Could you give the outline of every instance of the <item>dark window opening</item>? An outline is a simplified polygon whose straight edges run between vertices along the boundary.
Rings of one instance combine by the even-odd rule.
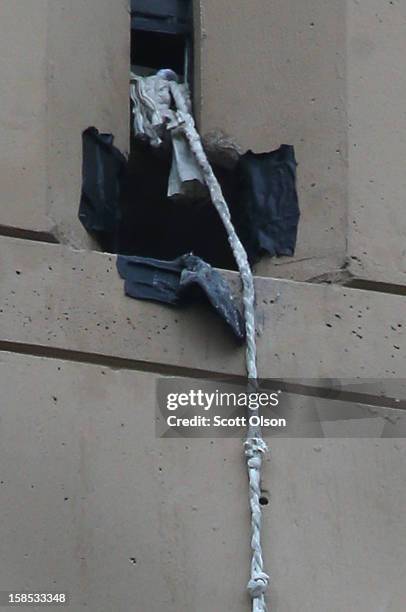
[[[121,204],[122,221],[119,232],[119,252],[123,254],[143,256],[169,260],[184,254],[192,252],[214,266],[226,269],[236,269],[236,265],[227,239],[227,235],[217,212],[209,196],[193,200],[173,199],[167,197],[168,179],[171,161],[170,155],[164,150],[154,149],[145,143],[135,142],[132,148]],[[235,200],[235,178],[232,173],[220,168],[215,169],[229,203]]]
[[[217,267],[235,269],[236,265],[220,218],[207,192],[188,198],[169,198],[167,194],[171,156],[166,147],[155,148],[142,141],[137,141],[128,161],[114,145],[112,134],[101,134],[94,128],[88,128],[83,134],[83,177],[79,216],[83,225],[99,242],[102,249],[109,252],[168,260],[191,252]],[[296,161],[293,146],[283,145],[278,149],[268,153],[256,154],[250,151],[238,158],[235,166],[227,168],[223,165],[213,163],[213,169],[218,178],[229,206],[233,223],[246,249],[250,262],[255,264],[265,253],[269,256],[290,256],[294,254],[300,214],[296,188]]]
[[[183,79],[185,68],[185,42],[183,37],[177,36],[170,36],[157,32],[150,32],[138,31],[132,36],[131,49],[131,57],[132,69],[136,74],[147,75],[153,73],[162,68],[170,68]]]
[[[169,191],[173,197],[168,197],[168,183],[172,161],[172,144],[170,136],[157,148],[150,145],[141,128],[135,137],[133,116],[131,111],[131,146],[128,160],[113,146],[113,134],[100,134],[94,127],[83,132],[83,182],[79,216],[83,225],[99,242],[102,249],[108,252],[167,260],[171,260],[190,252],[218,268],[237,269],[223,225],[207,190],[197,190],[194,194]],[[213,140],[205,139],[206,151],[229,206],[233,223],[247,251],[250,262],[255,263],[264,254],[282,256],[294,254],[299,213],[296,189],[296,163],[293,147],[285,145],[270,153],[255,154],[251,152],[242,155],[238,148],[220,133]],[[164,68],[173,70],[192,89],[192,53],[193,25],[191,0],[131,0],[131,71],[140,76],[148,76]]]
[[[161,68],[170,68],[178,74],[181,80],[186,80],[190,85],[192,78],[192,49],[193,17],[191,0],[131,0],[131,27],[132,31],[131,44],[131,63],[133,71],[139,74],[150,74]]]
[[[121,202],[121,220],[118,236],[117,250],[122,254],[143,256],[169,260],[190,252],[219,267],[235,269],[235,263],[227,239],[226,233],[215,209],[208,196],[193,201],[181,199],[174,201],[166,196],[171,162],[171,147],[165,146],[158,150],[135,139],[131,129],[131,150]],[[163,68],[169,68],[176,72],[181,82],[187,82],[191,91],[193,86],[193,13],[191,0],[131,0],[131,66],[134,73],[143,76],[148,76]]]

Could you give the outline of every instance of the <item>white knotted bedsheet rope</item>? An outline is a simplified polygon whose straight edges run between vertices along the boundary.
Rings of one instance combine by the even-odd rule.
[[[163,114],[169,121],[165,126],[170,130],[181,130],[185,136],[201,170],[213,203],[227,232],[228,240],[237,264],[242,282],[244,311],[246,332],[246,367],[250,390],[255,390],[257,381],[256,335],[255,318],[255,287],[252,273],[246,252],[236,232],[232,222],[230,212],[219,183],[212,169],[205,152],[193,118],[190,112],[190,105],[185,95],[184,86],[180,86],[175,80],[162,79],[159,90],[161,94],[160,101],[167,96],[162,96],[162,91],[167,87],[173,99],[176,111],[168,109]],[[264,571],[261,541],[261,524],[262,514],[260,502],[261,492],[261,471],[263,456],[267,449],[259,427],[250,426],[244,444],[249,480],[249,495],[251,514],[251,547],[252,551],[251,576],[247,588],[252,600],[252,612],[266,612],[265,593],[269,584],[269,577]],[[152,97],[148,96],[148,112],[154,114],[150,104]],[[250,416],[255,415],[255,411],[251,411]]]

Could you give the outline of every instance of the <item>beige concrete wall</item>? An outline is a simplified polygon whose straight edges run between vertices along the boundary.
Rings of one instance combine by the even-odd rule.
[[[81,132],[91,125],[116,134],[118,144],[124,151],[128,149],[128,122],[129,20],[127,0],[93,0],[85,2],[81,0],[5,0],[0,7],[1,36],[0,41],[0,76],[2,84],[2,101],[0,113],[0,136],[1,140],[0,167],[0,225],[31,231],[51,232],[61,240],[78,246],[91,243],[77,220],[81,181]]]
[[[308,280],[339,269],[347,256],[351,273],[361,278],[404,285],[406,271],[404,241],[406,217],[403,204],[405,144],[403,139],[405,78],[399,67],[404,51],[403,22],[406,15],[401,3],[349,3],[312,1],[303,5],[293,0],[236,2],[230,12],[228,3],[205,0],[196,4],[196,107],[203,133],[219,127],[234,136],[242,145],[258,151],[271,149],[286,141],[295,145],[297,151],[300,200],[303,211],[295,259],[266,260],[257,266],[257,274]],[[93,246],[76,219],[81,179],[81,131],[91,124],[115,134],[119,148],[128,149],[128,118],[129,20],[127,0],[4,1],[1,5],[0,76],[4,85],[0,115],[1,152],[0,163],[1,198],[0,227],[52,234],[59,240],[77,246]]]
[[[0,22],[1,26],[0,47],[0,71],[1,93],[0,118],[0,225],[29,228],[30,230],[47,231],[51,230],[52,224],[46,213],[47,191],[47,146],[46,142],[47,112],[46,78],[47,66],[47,30],[48,0],[3,0],[0,5]]]
[[[72,609],[94,612],[139,610],[196,610],[206,612],[250,609],[245,589],[249,568],[249,515],[246,478],[240,439],[156,439],[154,425],[156,373],[183,376],[207,371],[243,375],[244,355],[216,318],[204,309],[176,310],[125,298],[111,255],[2,237],[0,241],[0,399],[1,497],[0,540],[2,544],[0,589],[67,590],[72,596]],[[274,611],[403,612],[405,604],[404,479],[405,442],[398,440],[292,440],[284,438],[271,440],[271,456],[265,461],[262,485],[271,502],[264,509],[264,555],[272,577],[271,606]],[[356,290],[258,278],[259,374],[269,377],[302,376],[402,378],[405,371],[403,297]],[[303,411],[324,407],[327,400],[305,395],[296,399]],[[390,410],[388,421],[395,424],[404,413]],[[346,428],[340,422],[332,424],[334,435]]]
[[[404,162],[406,152],[404,100],[406,92],[406,79],[401,65],[406,48],[404,33],[406,9],[402,2],[325,2],[317,0],[300,4],[297,0],[234,2],[231,10],[228,2],[202,0],[199,15],[201,45],[197,65],[201,80],[197,98],[202,131],[223,128],[245,147],[258,151],[273,149],[283,142],[294,143],[299,163],[298,184],[302,212],[297,251],[294,260],[267,260],[258,265],[258,273],[302,280],[320,276],[325,271],[334,272],[347,258],[350,272],[360,278],[405,285],[406,255],[404,240],[406,230]]]
[[[159,440],[154,436],[153,417],[157,372],[187,376],[192,373],[244,374],[244,353],[214,314],[203,307],[179,311],[125,298],[113,256],[0,236],[0,407],[1,589],[67,589],[74,597],[72,609],[92,612],[142,610],[244,611],[250,607],[245,592],[249,561],[247,485],[239,440]],[[386,246],[403,223],[399,215],[400,169],[386,166],[387,175],[374,158],[370,131],[375,125],[386,162],[390,159],[390,146],[400,109],[395,102],[402,90],[400,75],[386,115],[376,102],[386,103],[383,80],[373,84],[372,63],[392,69],[402,44],[397,28],[400,6],[394,3],[377,27],[396,33],[385,51],[380,29],[374,51],[362,26],[365,9],[357,5],[346,15],[343,3],[251,2],[232,6],[208,1],[202,4],[201,119],[204,129],[221,127],[255,150],[276,147],[283,141],[296,144],[303,218],[296,261],[259,268],[266,274],[312,278],[343,263],[348,186],[350,190],[350,253],[362,261],[361,275],[380,280],[402,281],[399,252]],[[76,219],[80,189],[81,131],[91,124],[116,134],[119,147],[126,149],[128,122],[127,92],[129,19],[126,0],[2,1],[0,8],[0,64],[2,80],[7,83],[0,112],[0,226],[27,231],[50,232],[74,246],[90,246]],[[272,578],[271,608],[279,612],[365,612],[401,612],[405,609],[404,474],[405,445],[402,441],[318,440],[273,440],[271,456],[265,464],[263,486],[272,498],[264,513],[264,552]],[[258,370],[263,377],[358,377],[403,378],[406,368],[404,296],[258,277]],[[360,205],[368,200],[371,220],[380,203],[365,187],[372,167],[385,190],[395,184],[388,206],[390,222],[378,217],[382,230],[379,249],[371,247],[378,236]],[[366,70],[370,83],[366,90],[375,101],[364,118],[362,112],[368,100],[358,77]],[[255,111],[250,123],[244,115],[255,85]],[[349,174],[346,167],[346,137],[351,146]],[[345,114],[348,110],[354,122],[348,133]],[[304,409],[317,403],[312,397],[303,399]],[[235,289],[239,284],[235,274],[228,275]],[[356,153],[359,142],[368,156]],[[346,62],[352,65],[347,81]],[[403,153],[400,139],[395,152]]]
[[[355,275],[368,279],[406,285],[406,211],[405,204],[406,182],[405,168],[406,150],[406,116],[405,112],[406,78],[403,63],[406,51],[405,23],[406,19],[406,3],[396,1],[383,3],[378,0],[367,2],[348,2],[348,111],[349,135],[349,250],[351,269]]]
[[[245,375],[244,348],[239,347],[219,317],[207,307],[186,308],[179,311],[157,304],[124,298],[123,282],[117,275],[114,256],[95,252],[78,251],[59,245],[43,245],[3,237],[0,241],[0,255],[2,282],[0,286],[0,342],[16,343],[16,351],[20,345],[72,351],[95,356],[130,360],[135,367],[157,365],[238,375]],[[256,282],[257,296],[258,368],[261,377],[404,377],[406,370],[406,315],[403,296],[323,285],[259,278]],[[239,284],[236,274],[228,273],[237,295]]]
[[[68,590],[72,597],[71,609],[93,612],[126,612],[130,610],[218,612],[223,609],[244,612],[250,608],[245,588],[249,571],[249,510],[241,441],[234,439],[217,440],[156,439],[154,427],[155,375],[4,353],[0,354],[1,416],[0,440],[2,451],[0,488],[2,507],[0,522],[1,568],[0,589]],[[272,578],[270,608],[276,612],[383,612],[403,612],[406,604],[404,582],[405,544],[405,442],[398,440],[273,440],[264,469],[263,488],[270,493],[270,504],[264,507],[264,553]]]
[[[406,152],[402,135],[404,121],[403,102],[406,85],[399,63],[404,51],[403,23],[405,10],[400,3],[352,3],[312,1],[303,5],[293,0],[236,2],[230,12],[228,3],[205,0],[196,4],[196,107],[203,133],[219,127],[234,136],[243,146],[258,151],[271,149],[286,141],[295,145],[299,164],[298,175],[302,217],[295,259],[266,260],[258,265],[257,274],[306,280],[337,270],[348,256],[352,273],[361,278],[404,285],[406,271],[403,238],[405,231],[403,160]],[[93,246],[76,219],[81,180],[81,131],[91,124],[115,134],[119,148],[128,149],[128,120],[129,20],[127,0],[71,0],[13,2],[6,0],[1,5],[0,77],[4,86],[0,114],[1,148],[0,169],[1,191],[0,227],[53,234],[57,239],[75,246]]]
[[[261,262],[258,266],[258,274],[292,277],[300,279],[310,278],[337,268],[344,262],[347,206],[346,140],[347,136],[346,109],[345,2],[314,0],[305,3],[294,0],[262,0],[227,2],[215,0],[202,0],[199,20],[201,45],[198,67],[201,81],[197,104],[199,108],[202,132],[220,128],[232,135],[244,147],[258,152],[271,150],[283,143],[294,144],[298,160],[298,183],[302,214],[295,263],[290,259]]]
[[[63,242],[79,246],[89,244],[89,238],[76,219],[81,188],[82,143],[81,138],[82,131],[92,125],[103,131],[112,132],[115,136],[117,146],[124,152],[128,151],[129,125],[128,81],[130,58],[130,19],[127,0],[57,0],[49,3],[48,16],[48,132],[47,136],[50,185],[49,202],[49,215],[57,226],[58,235]]]

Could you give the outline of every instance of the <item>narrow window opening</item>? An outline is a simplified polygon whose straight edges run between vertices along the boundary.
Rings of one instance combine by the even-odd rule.
[[[223,226],[208,196],[194,200],[184,199],[172,200],[166,196],[172,156],[170,146],[155,148],[134,137],[133,122],[131,119],[131,141],[126,188],[121,202],[123,221],[120,228],[120,252],[169,260],[189,252],[200,256],[210,263],[219,267],[235,269],[235,264]],[[193,0],[131,0],[131,71],[138,76],[151,76],[161,69],[171,69],[176,73],[180,82],[185,82],[193,95]]]
[[[190,84],[192,79],[193,23],[192,0],[131,0],[131,64],[133,72],[140,75],[149,75],[162,68],[169,68],[176,72],[181,81],[186,81]]]
[[[131,124],[130,154],[127,160],[115,147],[113,134],[100,134],[96,128],[90,126],[83,134],[83,180],[79,216],[83,225],[98,241],[103,250],[115,253],[168,260],[192,253],[215,267],[235,270],[237,266],[225,230],[188,143],[182,141],[181,131],[175,130],[182,114],[172,115],[175,105],[172,91],[179,91],[185,105],[189,108],[189,93],[193,95],[193,0],[131,0],[131,70]],[[203,146],[229,206],[233,223],[247,251],[250,262],[255,264],[264,254],[281,256],[292,255],[295,247],[299,212],[296,189],[296,163],[293,147],[285,144],[275,151],[257,154],[250,151],[245,154],[233,139],[219,129],[203,136]]]

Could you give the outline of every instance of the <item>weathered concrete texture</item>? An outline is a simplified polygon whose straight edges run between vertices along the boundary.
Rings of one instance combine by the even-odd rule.
[[[347,127],[346,122],[345,39],[346,33],[345,2],[314,0],[304,3],[293,0],[236,0],[231,9],[228,1],[204,0],[201,4],[200,19],[200,56],[197,62],[201,82],[197,97],[202,133],[219,128],[229,133],[244,147],[259,151],[273,150],[283,143],[294,144],[299,164],[298,182],[302,216],[295,259],[299,262],[311,260],[316,269],[308,269],[299,263],[293,268],[290,259],[279,260],[275,275],[275,261],[267,260],[258,265],[258,274],[273,276],[283,273],[289,277],[293,273],[297,279],[309,278],[340,266],[344,263],[347,204],[346,143]],[[195,48],[199,54],[199,40]]]
[[[82,147],[81,134],[88,126],[95,126],[101,131],[112,132],[115,136],[117,145],[123,152],[128,151],[129,125],[129,106],[128,97],[130,62],[130,21],[128,0],[55,0],[49,4],[48,23],[48,151],[50,192],[49,197],[49,214],[57,226],[58,234],[64,242],[77,246],[90,244],[89,237],[77,221],[81,184]]]
[[[70,591],[73,610],[128,612],[132,610],[217,612],[224,609],[244,612],[250,608],[245,590],[249,569],[249,519],[246,478],[239,439],[212,440],[156,439],[154,431],[155,379],[154,375],[0,353],[0,372],[2,425],[0,435],[2,450],[0,485],[2,504],[0,527],[2,555],[1,589]],[[264,507],[264,554],[272,577],[271,608],[276,612],[383,612],[404,612],[405,606],[404,566],[406,561],[405,476],[406,443],[400,441],[352,440],[278,440],[272,440],[272,454],[264,466],[264,492],[270,492],[270,504]]]
[[[177,309],[149,302],[138,301],[124,297],[124,284],[116,269],[116,257],[98,252],[78,251],[59,245],[43,245],[3,237],[0,242],[2,282],[0,286],[0,339],[10,341],[83,352],[98,353],[107,357],[119,357],[165,365],[180,366],[212,371],[244,373],[243,349],[239,350],[232,333],[225,330],[223,322],[208,307]]]
[[[342,265],[335,256],[327,257],[306,257],[302,258],[296,257],[278,257],[270,258],[265,255],[262,260],[252,266],[253,273],[258,276],[261,275],[268,277],[278,278],[306,282],[324,282],[325,279],[331,282],[341,281],[344,276],[348,276]]]
[[[402,65],[406,49],[405,29],[406,23],[406,4],[398,1],[386,2],[371,0],[367,3],[348,1],[348,110],[349,132],[349,250],[352,272],[360,277],[380,281],[406,285],[406,223],[405,202],[406,182],[404,166],[406,155],[406,116],[405,112],[406,78]]]
[[[0,113],[0,134],[1,138],[0,169],[1,195],[0,225],[33,231],[52,232],[62,240],[77,245],[90,244],[90,240],[76,220],[80,194],[82,153],[81,132],[91,125],[116,134],[118,145],[124,150],[128,150],[128,90],[130,25],[127,0],[52,0],[28,0],[24,2],[4,0],[0,8],[1,35],[0,40],[0,59],[1,81],[4,85]]]
[[[147,363],[189,368],[198,370],[240,375],[245,373],[244,348],[238,348],[232,335],[217,316],[206,307],[174,309],[157,304],[133,300],[123,296],[123,284],[115,269],[115,256],[95,252],[75,251],[65,246],[37,244],[4,237],[0,243],[0,254],[2,281],[0,288],[0,341],[33,345],[135,360]],[[334,286],[299,283],[283,280],[256,278],[259,372],[262,377],[404,377],[406,370],[406,316],[403,297]],[[238,292],[237,274],[228,273]]]
[[[52,224],[46,215],[47,187],[47,169],[46,118],[47,107],[46,76],[47,18],[48,0],[31,0],[23,2],[12,0],[3,0],[0,4],[0,21],[1,25],[0,48],[0,79],[2,86],[0,113],[0,224],[46,232],[52,230]]]
[[[263,279],[257,279],[258,303],[258,327],[264,331],[259,341],[259,363],[261,375],[266,378],[275,376],[332,377],[375,377],[379,378],[403,377],[406,372],[406,341],[404,313],[404,297],[366,291],[348,289],[338,286],[301,284],[288,281],[278,281]],[[261,326],[261,314],[264,318]]]

